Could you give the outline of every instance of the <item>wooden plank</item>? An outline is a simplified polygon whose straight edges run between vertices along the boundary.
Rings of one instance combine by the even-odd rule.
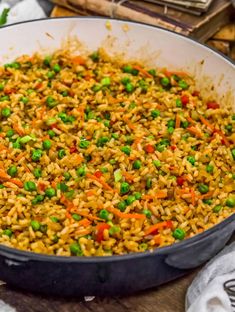
[[[219,40],[234,41],[235,41],[235,23],[230,23],[219,30],[213,37],[213,39]]]
[[[56,5],[53,9],[50,16],[53,17],[59,17],[72,16],[76,16],[79,14],[71,10]]]
[[[213,40],[209,40],[208,39],[207,44],[210,46],[218,50],[224,54],[227,55],[229,55],[230,51],[230,43],[227,41]]]

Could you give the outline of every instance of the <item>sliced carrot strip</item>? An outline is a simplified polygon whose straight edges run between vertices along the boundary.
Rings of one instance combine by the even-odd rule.
[[[159,191],[154,194],[155,195],[146,194],[142,196],[142,199],[146,200],[161,199],[166,198],[167,196],[167,191]]]
[[[145,231],[145,235],[147,235],[151,234],[151,233],[159,230],[165,228],[172,228],[173,226],[172,221],[168,220],[170,221],[165,221],[157,223],[151,226]]]
[[[137,70],[145,76],[145,77],[152,78],[152,75],[142,67],[138,65],[134,65],[133,68]]]
[[[180,121],[180,116],[181,115],[177,114],[176,115],[175,128],[179,128],[180,127],[181,119]]]
[[[86,227],[90,225],[91,223],[91,221],[86,218],[83,219],[79,221],[78,220],[78,224],[77,222],[78,226],[82,226]]]
[[[111,187],[104,181],[99,178],[98,179],[95,175],[88,173],[86,175],[87,177],[100,183],[104,188],[104,189],[114,192],[114,188],[113,190],[112,187]]]
[[[208,120],[203,117],[204,116],[199,115],[199,117],[202,123],[205,125],[212,131],[214,130],[214,126],[210,124]]]
[[[188,131],[194,135],[199,138],[202,138],[202,134],[196,127],[192,126],[190,127],[188,127],[187,130]]]
[[[130,219],[130,218],[141,219],[146,219],[146,216],[144,214],[132,213],[124,213],[117,209],[113,207],[108,207],[107,210],[117,216],[121,218],[125,218]]]

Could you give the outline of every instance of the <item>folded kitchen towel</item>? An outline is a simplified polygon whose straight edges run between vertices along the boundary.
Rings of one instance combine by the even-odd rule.
[[[229,280],[235,279],[235,242],[228,246],[223,250],[215,257],[210,261],[207,264],[199,273],[194,280],[188,289],[186,296],[186,312],[233,312],[230,299],[227,293],[224,288],[224,283]]]

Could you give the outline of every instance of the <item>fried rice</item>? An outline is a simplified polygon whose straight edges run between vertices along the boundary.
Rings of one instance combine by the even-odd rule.
[[[57,51],[52,55],[44,57],[38,54],[31,56],[24,55],[0,68],[0,243],[10,247],[40,253],[64,256],[103,256],[145,251],[172,244],[200,233],[220,222],[235,212],[235,116],[232,112],[232,103],[223,106],[214,99],[204,99],[196,88],[194,79],[185,72],[172,72],[168,69],[148,68],[137,62],[127,62],[107,55],[101,49],[89,55],[73,55],[66,51]]]

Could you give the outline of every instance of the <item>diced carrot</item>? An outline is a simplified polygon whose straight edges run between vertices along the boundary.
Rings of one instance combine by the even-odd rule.
[[[162,239],[160,235],[158,234],[154,236],[153,239],[156,245],[160,245],[162,241]]]
[[[85,65],[86,64],[86,60],[81,56],[78,55],[78,56],[73,57],[72,59],[72,63],[76,64],[77,65]]]
[[[56,188],[56,182],[54,181],[52,181],[51,186],[54,188]]]
[[[175,128],[179,128],[180,127],[181,119],[180,121],[180,116],[181,115],[177,114],[176,115]]]
[[[123,171],[122,174],[125,178],[127,181],[128,182],[132,182],[134,180],[134,176],[129,173],[125,171]]]
[[[190,127],[188,127],[187,130],[188,131],[194,135],[199,138],[202,138],[202,134],[196,127],[192,126]]]
[[[152,78],[152,75],[142,67],[138,65],[134,65],[133,68],[134,69],[138,70],[141,74],[148,78]]]
[[[220,108],[220,105],[218,103],[214,102],[207,102],[207,109],[216,109]]]
[[[146,145],[145,146],[145,151],[148,153],[154,153],[155,151],[155,147],[153,145],[149,144],[148,144]]]
[[[94,174],[94,176],[98,177],[96,178],[101,178],[103,175],[103,173],[99,170],[97,170]]]
[[[172,228],[173,224],[172,225],[172,221],[168,220],[170,221],[165,221],[157,223],[151,226],[145,231],[145,235],[149,235],[154,232],[160,230],[164,228]]]
[[[189,103],[189,97],[186,95],[182,95],[181,98],[182,105],[185,106]]]
[[[109,229],[110,227],[110,225],[105,223],[99,223],[96,227],[96,241],[100,243],[104,238],[104,235],[103,234],[105,229]]]

